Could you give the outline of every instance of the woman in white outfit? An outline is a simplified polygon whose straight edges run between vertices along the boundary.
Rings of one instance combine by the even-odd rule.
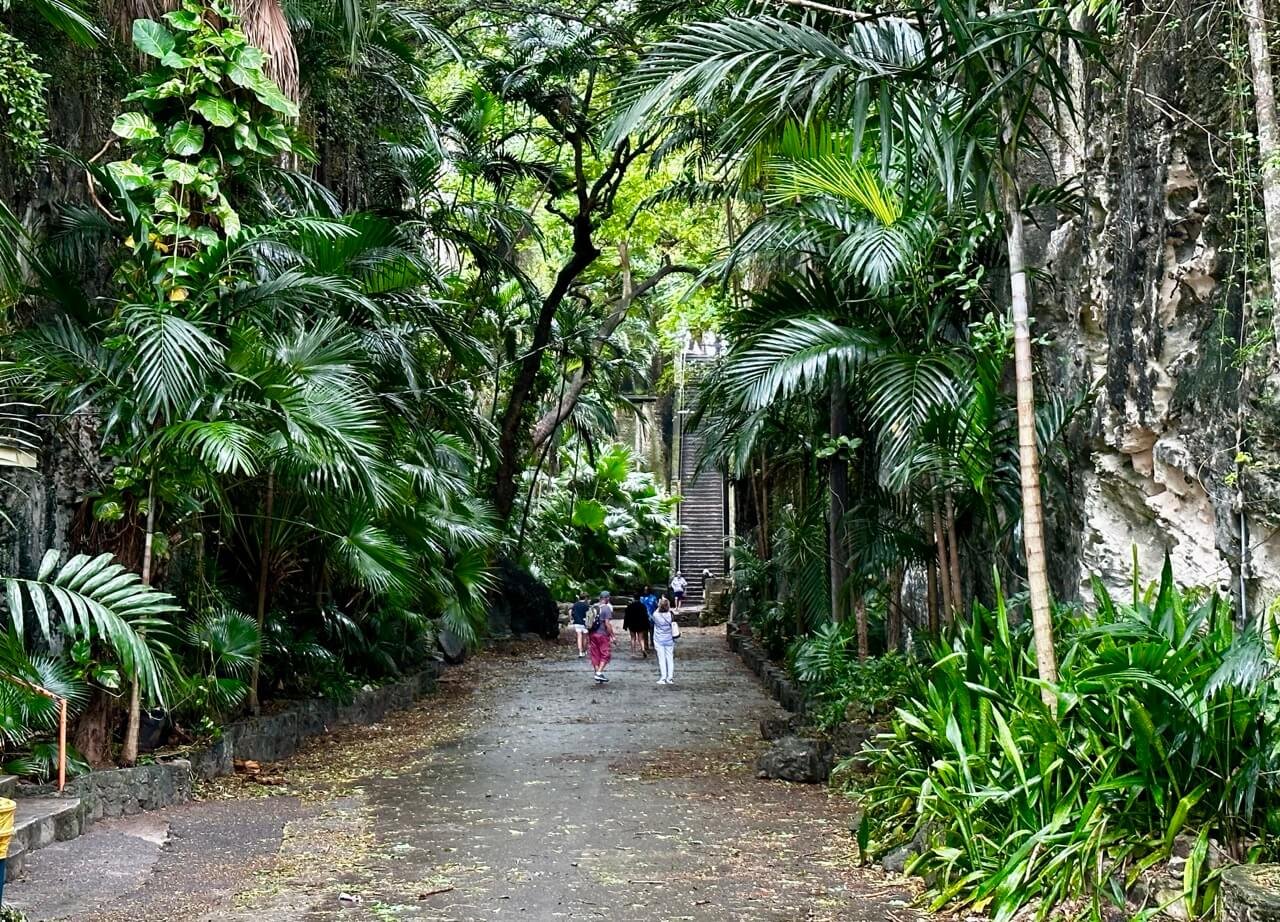
[[[660,669],[660,677],[657,684],[668,685],[673,684],[673,675],[675,640],[673,633],[673,614],[668,600],[664,598],[659,602],[657,610],[650,616],[653,627],[653,645]]]

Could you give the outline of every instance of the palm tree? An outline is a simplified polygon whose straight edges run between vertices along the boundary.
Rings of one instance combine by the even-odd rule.
[[[894,16],[852,13],[828,33],[811,26],[766,17],[729,19],[695,25],[649,49],[626,89],[631,103],[614,127],[613,138],[624,136],[663,113],[689,106],[725,114],[717,143],[725,150],[748,148],[777,133],[781,123],[815,116],[843,124],[860,139],[873,119],[886,166],[896,150],[911,152],[915,167],[927,162],[952,201],[969,191],[998,201],[1004,218],[1014,332],[1025,553],[1040,676],[1048,682],[1056,679],[1037,452],[1029,318],[1031,313],[1018,173],[1021,154],[1036,143],[1033,126],[1070,107],[1070,84],[1055,56],[1062,43],[1082,44],[1068,20],[1068,8],[1035,4],[990,10],[975,3],[938,0]]]

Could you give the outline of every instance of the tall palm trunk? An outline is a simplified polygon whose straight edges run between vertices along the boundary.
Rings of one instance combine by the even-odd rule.
[[[946,534],[936,494],[931,496],[932,514],[931,518],[935,541],[936,557],[941,588],[942,616],[943,623],[950,623],[954,615],[952,592],[952,582],[950,574],[950,560],[946,544]]]
[[[945,517],[947,533],[947,542],[949,557],[949,573],[953,610],[953,615],[962,615],[964,610],[964,603],[955,516],[955,507],[953,494],[949,489],[945,496]]]
[[[1245,0],[1244,12],[1246,18],[1258,143],[1271,287],[1273,301],[1280,298],[1280,161],[1280,122],[1278,118],[1271,64],[1265,5],[1263,0]],[[1273,323],[1277,340],[1280,341],[1280,310],[1273,310]]]
[[[845,539],[849,486],[848,481],[849,465],[840,450],[828,457],[829,508],[828,513],[828,549],[832,620],[840,623],[846,619],[848,610],[845,587],[849,568],[848,543]],[[830,396],[829,433],[833,441],[848,434],[848,417],[846,396],[838,385],[832,384]]]
[[[121,760],[124,765],[131,766],[136,763],[139,752],[140,720],[140,685],[135,662],[134,674],[131,678],[128,716],[121,755]],[[155,473],[153,468],[148,483],[148,503],[141,576],[143,585],[150,586],[152,581],[154,537],[156,520],[155,485]]]
[[[936,566],[932,557],[925,555],[924,565],[926,574],[926,621],[930,634],[937,635],[940,630],[940,622],[938,610],[938,582]]]
[[[858,657],[860,661],[866,661],[869,657],[869,641],[868,620],[865,596],[860,587],[854,594],[854,609],[857,639]]]
[[[903,631],[902,589],[904,578],[904,568],[900,564],[890,572],[886,610],[886,641],[887,653],[901,652]]]
[[[1014,329],[1016,399],[1025,557],[1039,679],[1045,682],[1056,682],[1058,678],[1045,547],[1043,510],[1035,420],[1034,371],[1030,330],[1030,299],[1025,258],[1024,225],[1012,154],[1006,150],[1003,166],[1002,191],[1010,276],[1011,310]],[[1046,687],[1042,693],[1047,706],[1053,708],[1053,693]]]
[[[269,469],[264,500],[264,515],[263,532],[260,555],[256,607],[256,621],[259,638],[263,637],[265,629],[265,615],[268,598],[268,583],[270,572],[270,554],[272,535],[275,491],[274,468]],[[260,678],[261,652],[264,645],[260,643],[259,653],[253,663],[249,685],[248,700],[251,712],[256,715],[260,712],[259,682]]]

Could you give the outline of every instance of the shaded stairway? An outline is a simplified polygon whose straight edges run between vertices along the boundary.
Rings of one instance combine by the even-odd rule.
[[[678,508],[678,520],[683,530],[676,544],[676,568],[682,572],[689,584],[686,599],[690,604],[701,605],[703,601],[703,571],[709,569],[712,579],[725,576],[725,544],[726,526],[725,483],[720,471],[713,469],[696,470],[703,442],[700,433],[695,430],[684,429],[680,440],[679,477],[683,500]],[[690,365],[710,361],[708,356],[687,353],[684,360]],[[681,417],[687,420],[694,395],[686,393]]]

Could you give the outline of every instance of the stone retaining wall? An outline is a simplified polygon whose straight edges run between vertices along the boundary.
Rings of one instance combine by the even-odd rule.
[[[772,696],[787,710],[802,716],[806,709],[804,697],[799,688],[792,682],[785,669],[772,661],[766,652],[749,633],[742,632],[740,625],[729,623],[727,627],[727,637],[730,648],[741,657],[743,661],[761,680]]]
[[[434,663],[428,669],[397,682],[361,690],[349,705],[325,698],[301,702],[280,713],[239,721],[225,727],[222,738],[209,746],[191,751],[189,757],[118,769],[90,772],[67,783],[66,795],[81,800],[76,816],[77,834],[96,821],[179,804],[191,799],[193,779],[207,780],[234,771],[234,760],[278,761],[292,755],[305,740],[340,726],[375,723],[390,712],[411,706],[416,699],[434,690],[443,665]],[[52,793],[51,786],[24,786],[23,794]]]
[[[430,668],[397,682],[361,690],[350,704],[342,704],[332,699],[318,699],[302,702],[282,712],[238,721],[225,728],[221,741],[193,756],[193,769],[197,777],[205,780],[232,771],[233,760],[279,761],[293,755],[304,741],[338,726],[370,724],[382,719],[387,713],[409,707],[420,697],[433,691],[443,664],[433,664]]]

